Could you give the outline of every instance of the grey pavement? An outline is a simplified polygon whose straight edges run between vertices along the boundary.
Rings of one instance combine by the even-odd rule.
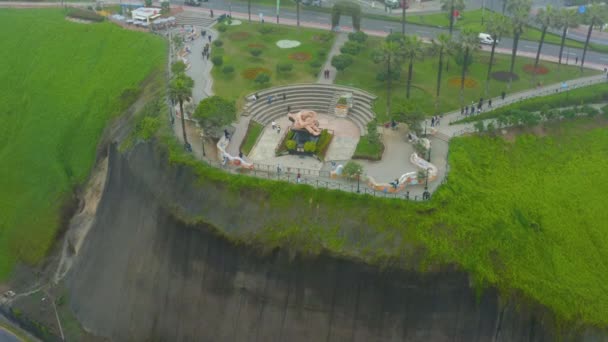
[[[341,54],[340,49],[348,39],[348,33],[339,33],[335,38],[334,43],[332,47],[327,56],[325,64],[324,64],[318,77],[317,83],[326,84],[333,84],[335,80],[337,73],[336,68],[331,65],[331,61],[332,57]],[[329,78],[325,78],[324,71],[329,70]]]

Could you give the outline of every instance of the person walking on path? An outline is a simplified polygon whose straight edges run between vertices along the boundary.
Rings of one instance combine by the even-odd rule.
[[[282,93],[282,98],[284,102],[286,99],[286,94],[284,93]]]
[[[301,175],[299,171],[297,174],[297,183],[300,183],[301,181]]]
[[[434,127],[435,123],[435,116],[433,116],[431,122],[431,127]]]
[[[491,108],[492,108],[492,99],[488,99],[488,107]]]
[[[579,55],[575,56],[575,64],[579,63],[578,62],[578,56]]]
[[[272,124],[272,129],[275,130],[276,130],[276,127],[277,125],[275,121],[272,121],[271,126]]]
[[[269,95],[267,98],[267,104],[270,105],[272,104],[272,95]]]
[[[214,17],[214,13],[212,9],[210,9],[210,17],[213,18]]]
[[[277,134],[280,134],[281,130],[281,126],[279,125],[277,125]]]
[[[212,40],[212,36],[210,35],[208,35],[208,39],[210,43]]]
[[[501,96],[502,100],[505,100],[506,93],[504,92],[506,91],[502,91]]]

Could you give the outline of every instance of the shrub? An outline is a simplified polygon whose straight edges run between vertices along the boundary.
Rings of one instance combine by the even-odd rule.
[[[287,140],[286,143],[286,148],[290,151],[292,151],[296,149],[296,146],[297,144],[295,140]]]
[[[166,14],[170,13],[170,2],[168,1],[161,1],[160,6],[161,4],[161,12],[162,14]]]
[[[314,60],[309,63],[310,66],[314,68],[317,68],[322,66],[322,62],[318,60]]]
[[[177,75],[185,72],[186,68],[186,66],[184,62],[182,61],[178,61],[171,64],[171,70],[174,75]]]
[[[588,105],[584,105],[580,110],[581,112],[586,114],[591,117],[594,117],[599,114],[599,110],[598,110],[595,108]]]
[[[304,144],[304,152],[313,153],[315,152],[316,148],[316,143],[312,141],[309,141]]]
[[[367,124],[367,138],[371,145],[372,144],[376,144],[380,143],[380,136],[377,129],[377,123],[376,119],[374,119]]]
[[[315,153],[319,159],[324,160],[325,155],[333,137],[327,130],[323,130],[320,135],[316,145],[316,151]]]
[[[261,73],[257,75],[254,81],[256,83],[263,85],[269,82],[270,81],[270,77],[268,74],[264,73]]]
[[[78,8],[70,8],[68,11],[67,16],[73,18],[87,20],[96,22],[100,22],[104,20],[105,18],[91,10],[86,10]]]
[[[213,43],[216,47],[220,47],[223,46],[223,41],[219,39],[215,40]]]
[[[226,32],[228,28],[228,26],[224,24],[220,24],[222,25],[218,25],[217,30],[220,32]]]
[[[318,57],[321,58],[325,58],[327,55],[327,51],[323,50],[319,50],[318,53]]]
[[[484,132],[485,128],[484,122],[483,121],[479,121],[474,124],[474,126],[475,130],[480,133],[483,132]]]
[[[212,59],[212,61],[213,65],[218,67],[222,65],[223,63],[223,56],[219,55],[220,56],[214,56]]]
[[[344,70],[353,63],[353,59],[351,55],[347,54],[339,54],[341,55],[334,56],[331,61],[331,65],[334,66],[337,70],[342,71]]]
[[[146,7],[151,7],[153,3],[153,1],[151,0],[145,0],[144,3]]]
[[[428,152],[427,148],[425,146],[420,139],[413,145],[414,149],[418,155],[419,156],[422,158],[425,158]]]
[[[367,34],[361,31],[356,31],[358,32],[349,33],[348,35],[348,39],[351,41],[359,43],[363,43],[367,40],[368,36]]]
[[[268,34],[273,32],[274,31],[272,27],[268,26],[262,26],[258,31],[262,34]]]
[[[362,165],[358,163],[353,161],[350,161],[344,166],[343,171],[344,176],[351,178],[353,178],[357,176],[358,175],[362,175],[363,173],[363,167]]]
[[[601,110],[601,111],[604,116],[608,116],[608,105],[606,105],[602,107]]]
[[[234,72],[234,68],[235,67],[231,66],[228,65],[223,67],[222,72],[225,74],[230,74]]]
[[[287,73],[292,71],[293,69],[293,64],[289,63],[278,63],[276,68],[278,73]]]
[[[361,44],[353,41],[348,41],[340,48],[341,53],[349,54],[352,55],[356,55],[360,52],[363,47]]]
[[[258,48],[253,48],[249,50],[250,54],[255,57],[257,57],[261,55],[262,53],[262,49]]]

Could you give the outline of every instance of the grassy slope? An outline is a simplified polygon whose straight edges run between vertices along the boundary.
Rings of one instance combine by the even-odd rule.
[[[322,30],[304,29],[279,25],[264,25],[274,29],[272,33],[262,34],[259,30],[263,25],[256,23],[243,23],[242,25],[229,27],[227,31],[222,33],[220,38],[225,44],[220,48],[212,48],[212,56],[224,55],[224,65],[220,68],[214,67],[212,71],[214,82],[213,88],[215,94],[226,98],[242,100],[245,95],[256,90],[262,88],[252,80],[245,79],[242,75],[243,71],[250,68],[264,67],[271,72],[271,82],[263,87],[282,85],[291,83],[314,82],[320,67],[314,68],[309,65],[314,59],[319,59],[323,64],[326,59],[319,56],[319,51],[328,52],[332,45],[333,38],[326,42],[314,41],[313,37],[326,32]],[[274,44],[281,39],[297,40],[301,42],[300,46],[289,49],[281,49]],[[275,66],[279,63],[292,63],[294,67],[293,71],[288,74],[277,74]],[[311,54],[311,59],[307,61],[295,61],[288,58],[291,53],[304,52]],[[250,44],[259,44],[263,46],[263,53],[258,57],[254,57],[249,54]],[[220,69],[228,64],[234,67],[235,71],[230,75],[224,75]],[[250,34],[244,39],[236,40],[232,38],[243,32]]]
[[[378,95],[375,108],[380,122],[387,120],[386,115],[386,83],[376,80],[377,73],[381,71],[381,66],[373,63],[372,52],[379,47],[382,39],[369,37],[368,42],[368,47],[364,52],[357,56],[355,62],[343,72],[339,72],[335,83],[359,87]],[[420,61],[414,61],[414,72],[412,81],[411,98],[426,114],[433,114],[435,107],[435,94],[438,62],[438,58],[433,56]],[[444,72],[442,76],[439,111],[443,112],[460,109],[460,84],[450,85],[449,80],[455,78],[460,78],[462,68],[451,58],[449,72]],[[486,98],[484,89],[489,59],[489,53],[481,52],[475,55],[473,64],[469,68],[468,77],[472,78],[478,83],[475,88],[465,88],[464,95],[464,104],[469,104],[473,101],[478,101],[480,97]],[[596,71],[587,70],[581,75],[579,68],[572,66],[562,66],[558,73],[556,63],[542,62],[541,64],[550,70],[549,74],[537,76],[536,81],[545,84],[551,84],[560,81],[594,74]],[[526,64],[534,64],[534,59],[519,57],[516,61],[514,70],[520,77],[519,81],[514,81],[510,93],[535,87],[533,76],[524,72],[522,67]],[[407,64],[404,62],[399,83],[393,83],[393,99],[405,97],[405,86],[407,75]],[[510,64],[510,56],[506,55],[496,54],[493,71],[508,71]],[[490,80],[490,97],[495,97],[508,88],[505,82]]]
[[[497,286],[508,293],[520,293],[547,306],[562,320],[601,326],[608,324],[608,298],[605,294],[608,268],[606,251],[608,247],[608,213],[604,208],[604,200],[608,187],[605,170],[608,166],[608,130],[597,127],[597,118],[555,124],[548,137],[520,136],[515,143],[488,137],[455,138],[450,153],[451,171],[449,180],[433,197],[432,201],[422,203],[377,198],[303,186],[292,186],[263,179],[230,175],[202,165],[184,153],[176,143],[172,146],[171,161],[190,165],[197,170],[203,183],[225,183],[225,190],[237,196],[254,190],[256,198],[263,197],[267,206],[277,212],[287,212],[294,207],[300,208],[298,217],[289,214],[284,222],[278,216],[276,223],[253,235],[230,236],[248,243],[261,243],[267,251],[279,246],[314,254],[326,251],[363,260],[370,263],[422,270],[436,270],[439,264],[456,264],[472,274],[476,284]]]
[[[0,258],[0,279],[6,278],[17,260],[33,263],[40,261],[52,243],[58,227],[59,209],[71,187],[83,181],[87,175],[94,159],[95,147],[101,133],[109,118],[118,113],[121,108],[121,93],[128,88],[136,89],[143,78],[164,62],[165,42],[153,36],[124,30],[109,23],[83,25],[66,21],[59,10],[2,10],[0,14],[0,59],[6,67],[0,69],[0,154]]]
[[[241,151],[246,155],[248,155],[253,147],[256,141],[261,134],[263,130],[264,126],[252,120],[250,122],[246,136],[242,145]]]

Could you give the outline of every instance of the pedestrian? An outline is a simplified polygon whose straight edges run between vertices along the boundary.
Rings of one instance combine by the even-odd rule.
[[[280,134],[281,130],[281,126],[279,125],[277,125],[277,133]]]
[[[439,126],[440,124],[440,120],[442,116],[440,115],[438,115],[436,119],[436,126]]]
[[[464,109],[461,105],[461,111],[460,112],[462,116],[464,113]]]
[[[431,127],[434,127],[435,123],[435,116],[433,116],[431,122]]]
[[[206,30],[201,30],[201,38],[203,38],[203,40],[206,35]]]
[[[243,154],[241,150],[239,153],[239,158],[243,159]]]
[[[208,35],[208,39],[210,43],[212,40],[212,36],[210,35]]]
[[[578,62],[578,56],[576,56],[575,59],[575,64],[579,63]]]
[[[330,77],[330,71],[328,68],[327,73],[327,79],[331,78]]]
[[[207,60],[209,60],[210,56],[210,54],[208,51],[206,55]]]
[[[275,130],[276,130],[276,127],[277,125],[275,121],[272,121],[271,126],[272,124],[272,129]]]
[[[277,164],[277,174],[281,175],[280,174],[282,169],[281,167],[281,164]]]
[[[226,139],[229,139],[229,133],[226,128],[225,130],[224,128],[224,134]]]
[[[464,111],[464,115],[467,116],[468,116],[469,111],[469,107],[467,106],[465,106]]]
[[[212,9],[210,9],[210,17],[213,18],[214,17],[214,13]]]
[[[488,102],[488,107],[491,108],[492,108],[492,99],[489,99]]]
[[[397,122],[393,119],[391,119],[391,126],[393,130],[395,130],[397,125]]]
[[[269,106],[272,102],[272,97],[269,95],[267,98],[267,103]]]
[[[289,104],[287,107],[287,112],[290,113],[291,112],[291,108]]]
[[[301,181],[301,175],[299,171],[297,174],[297,183],[300,183]]]
[[[501,96],[502,100],[504,100],[506,95],[505,91],[502,91]]]

